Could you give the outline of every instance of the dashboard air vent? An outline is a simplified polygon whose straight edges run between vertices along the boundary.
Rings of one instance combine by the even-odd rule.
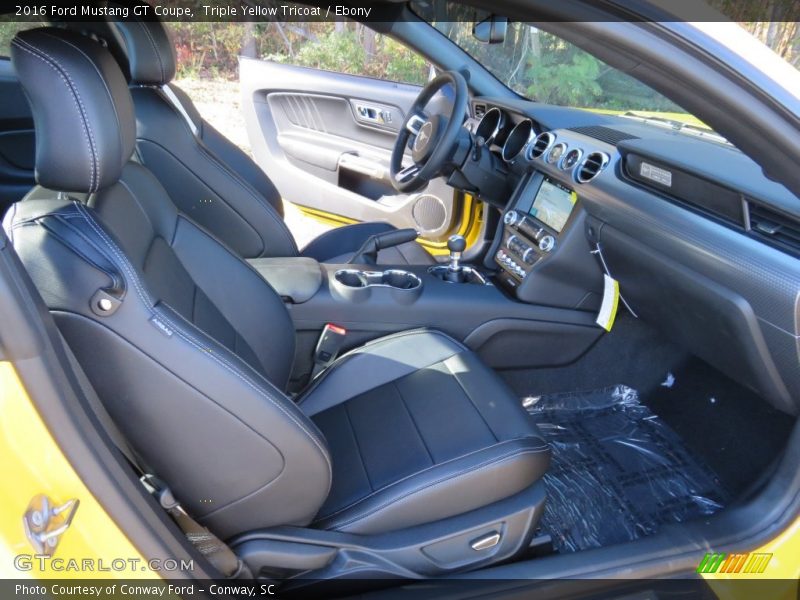
[[[590,152],[579,165],[576,175],[576,178],[579,183],[586,183],[594,179],[607,165],[610,159],[606,153],[600,152]]]
[[[615,146],[621,142],[627,140],[640,139],[637,137],[612,128],[601,126],[578,126],[569,129],[571,131],[608,143]]]
[[[543,132],[537,136],[530,148],[530,158],[538,158],[544,154],[552,145],[556,139],[555,135],[549,132]]]
[[[487,106],[484,104],[473,104],[473,117],[477,119],[481,119],[485,114],[487,110]]]
[[[749,214],[751,231],[759,236],[795,253],[800,253],[800,221],[796,220],[763,206],[750,202],[749,207]]]

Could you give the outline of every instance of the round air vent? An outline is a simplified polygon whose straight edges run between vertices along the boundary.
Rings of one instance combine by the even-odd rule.
[[[442,200],[435,196],[427,194],[419,197],[415,202],[412,208],[412,216],[418,228],[424,232],[432,232],[442,228],[446,225],[447,212],[446,208]]]
[[[590,152],[580,164],[577,170],[576,179],[579,183],[586,183],[594,179],[606,167],[610,160],[609,154],[601,152]]]
[[[545,161],[550,164],[558,164],[561,159],[564,155],[567,150],[568,146],[567,144],[562,142],[554,146],[548,153],[545,158]]]
[[[540,158],[552,145],[555,142],[556,136],[549,132],[543,132],[537,136],[534,142],[530,147],[529,153],[531,158]]]
[[[567,153],[563,158],[559,166],[563,170],[569,170],[575,167],[578,163],[582,157],[583,153],[582,149],[574,148]]]

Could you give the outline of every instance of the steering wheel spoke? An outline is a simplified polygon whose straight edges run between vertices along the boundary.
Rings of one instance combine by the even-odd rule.
[[[421,166],[414,163],[400,170],[396,175],[396,179],[398,183],[402,183],[409,179],[414,177],[421,170]]]
[[[406,124],[406,130],[414,136],[418,135],[421,128],[427,119],[427,117],[424,112],[418,111],[417,113],[411,114]]]

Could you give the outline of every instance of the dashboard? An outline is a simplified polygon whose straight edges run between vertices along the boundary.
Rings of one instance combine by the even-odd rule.
[[[614,146],[574,131],[560,130],[545,130],[538,121],[523,114],[477,103],[473,105],[473,117],[464,125],[493,154],[495,168],[502,170],[510,188],[508,195],[498,206],[503,209],[502,226],[492,253],[500,284],[522,301],[594,311],[599,305],[602,292],[602,278],[597,270],[590,246],[583,235],[570,235],[571,229],[581,224],[585,218],[578,192],[579,187],[592,181],[610,164]],[[551,272],[572,274],[571,281],[543,287],[540,281]],[[532,275],[541,273],[535,281],[526,281]]]
[[[622,295],[638,316],[714,366],[787,412],[800,411],[800,200],[766,175],[754,161],[726,143],[699,138],[636,119],[539,104],[521,99],[472,98],[470,117],[464,125],[489,157],[480,156],[502,175],[491,180],[491,194],[471,189],[501,212],[496,234],[483,265],[495,270],[497,284],[520,301],[588,311],[599,308],[605,272],[618,281]]]

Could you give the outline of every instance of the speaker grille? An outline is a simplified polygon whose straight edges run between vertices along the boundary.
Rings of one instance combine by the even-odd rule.
[[[428,194],[421,196],[416,200],[412,209],[412,216],[417,226],[421,231],[428,232],[434,231],[443,228],[446,223],[447,213],[445,205],[438,197]]]

